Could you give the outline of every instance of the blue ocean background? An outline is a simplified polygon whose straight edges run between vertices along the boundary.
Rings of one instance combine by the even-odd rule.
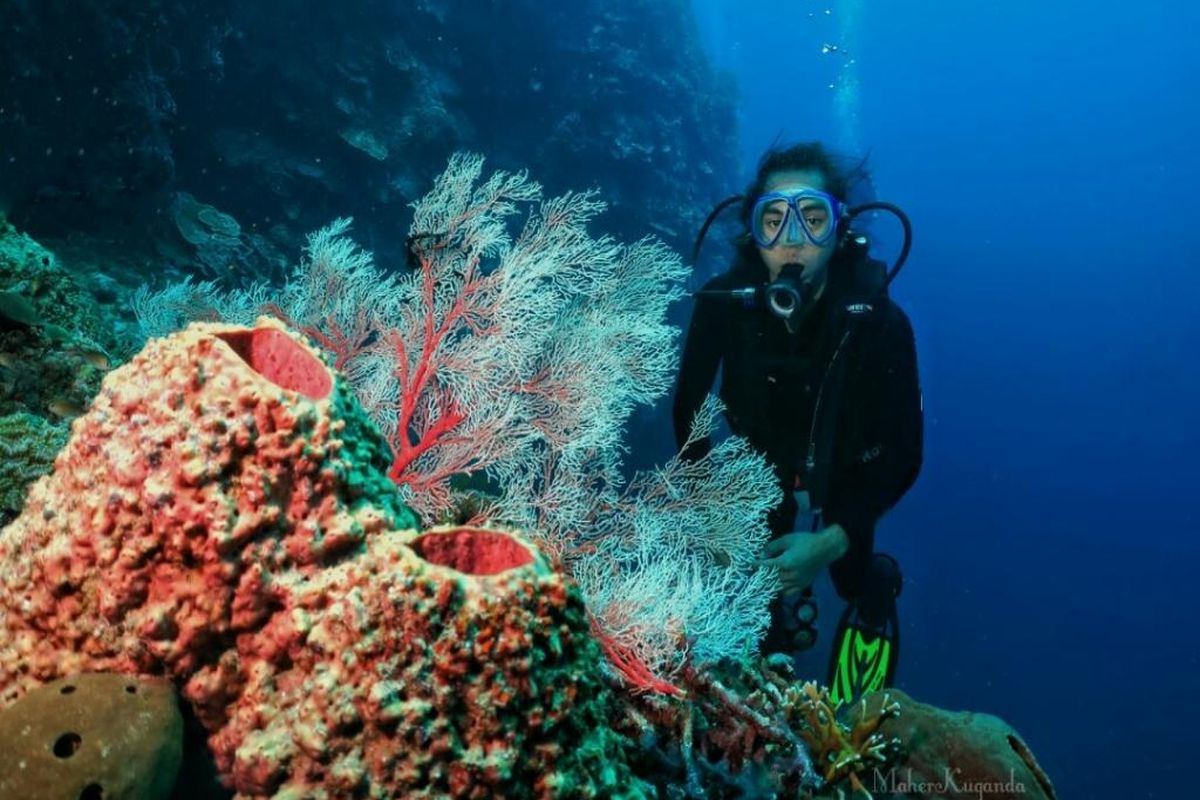
[[[760,152],[774,142],[816,138],[869,151],[876,193],[906,209],[917,230],[912,255],[891,291],[915,322],[926,415],[925,466],[916,487],[881,524],[876,546],[899,557],[906,581],[900,608],[903,633],[899,686],[925,703],[997,713],[1023,733],[1064,798],[1168,798],[1194,795],[1195,749],[1192,728],[1200,708],[1200,580],[1200,520],[1196,513],[1200,378],[1200,266],[1194,242],[1200,125],[1198,61],[1191,33],[1200,29],[1200,7],[1187,3],[865,2],[743,4],[698,0],[698,22],[715,62],[736,75],[740,94],[740,152],[747,179]]]
[[[911,257],[890,290],[915,327],[926,414],[924,469],[915,487],[881,523],[876,546],[898,558],[904,573],[899,687],[925,704],[996,714],[1020,731],[1064,798],[1175,798],[1195,795],[1195,729],[1200,710],[1200,527],[1196,507],[1200,443],[1200,263],[1195,246],[1200,129],[1200,6],[1182,2],[794,0],[763,5],[730,0],[355,0],[347,3],[0,0],[0,214],[95,284],[114,309],[143,281],[160,285],[186,276],[238,284],[281,275],[311,230],[352,214],[357,238],[386,264],[401,265],[411,208],[456,149],[481,152],[492,169],[526,169],[552,193],[596,187],[611,207],[593,228],[627,242],[654,234],[685,255],[708,208],[747,185],[761,151],[772,145],[819,139],[850,155],[868,155],[876,196],[904,207],[916,230]],[[660,464],[673,453],[669,397],[631,422],[629,469]],[[842,607],[823,576],[820,585],[822,640],[804,661],[805,677],[824,678],[830,630]],[[237,258],[196,238],[196,209],[238,220]],[[695,270],[705,276],[724,267],[730,250],[718,227]],[[896,226],[883,217],[871,225],[878,255],[893,259],[900,243]],[[34,406],[26,387],[3,386],[3,413]],[[671,312],[681,327],[691,311],[686,300]]]

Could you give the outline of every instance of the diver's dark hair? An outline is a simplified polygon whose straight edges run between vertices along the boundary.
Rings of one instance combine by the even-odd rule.
[[[813,170],[822,176],[825,190],[843,202],[852,203],[851,195],[863,187],[869,187],[870,175],[866,165],[867,157],[855,162],[832,152],[820,142],[807,142],[784,147],[772,146],[760,158],[755,177],[744,193],[740,214],[743,226],[748,226],[751,213],[758,197],[762,195],[769,177],[774,173],[799,170]]]
[[[871,193],[871,183],[866,156],[856,161],[831,151],[823,143],[813,141],[785,146],[772,145],[760,158],[754,178],[744,193],[740,208],[743,235],[737,238],[736,248],[742,256],[757,262],[759,258],[752,239],[748,233],[750,218],[755,203],[762,194],[770,176],[775,173],[798,170],[813,170],[822,176],[826,191],[845,203],[861,202],[871,198],[862,195]]]

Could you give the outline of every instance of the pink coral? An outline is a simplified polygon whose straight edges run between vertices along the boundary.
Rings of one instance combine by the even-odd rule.
[[[605,728],[609,696],[579,595],[521,535],[508,531],[452,527],[419,532],[388,478],[389,452],[341,379],[280,323],[262,317],[253,329],[203,323],[149,345],[131,362],[110,374],[88,413],[78,418],[53,473],[34,484],[22,515],[0,535],[0,706],[57,677],[85,671],[169,676],[207,729],[221,775],[243,797],[394,797],[420,790],[460,797],[545,796],[639,793],[624,764],[621,740]]]

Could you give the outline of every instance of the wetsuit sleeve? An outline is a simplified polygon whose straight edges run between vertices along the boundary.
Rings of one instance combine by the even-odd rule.
[[[694,417],[712,388],[721,360],[721,341],[723,326],[718,303],[711,298],[698,297],[696,303],[686,337],[675,389],[673,408],[673,422],[677,449],[682,449],[688,437]],[[706,455],[711,448],[711,443],[705,439],[692,445],[682,456],[687,459],[696,460]]]
[[[855,384],[861,403],[851,428],[850,447],[832,482],[824,511],[825,524],[841,524],[850,539],[850,551],[831,566],[836,586],[843,597],[857,596],[873,551],[875,526],[879,518],[899,501],[917,479],[923,460],[923,411],[913,331],[906,314],[891,303],[879,330],[872,331],[872,341]]]

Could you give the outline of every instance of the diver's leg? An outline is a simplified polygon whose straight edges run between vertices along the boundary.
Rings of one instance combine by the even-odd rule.
[[[888,624],[896,612],[896,601],[902,589],[903,579],[898,563],[895,558],[885,553],[874,553],[867,565],[867,570],[863,584],[857,598],[857,605],[860,617],[871,628],[881,628]]]
[[[902,578],[897,561],[887,554],[876,553],[865,559],[860,571],[849,572],[846,565],[831,570],[838,593],[849,601],[835,633],[829,671],[829,684],[834,701],[849,702],[867,692],[892,686],[899,658],[899,632],[896,600],[902,588]]]

